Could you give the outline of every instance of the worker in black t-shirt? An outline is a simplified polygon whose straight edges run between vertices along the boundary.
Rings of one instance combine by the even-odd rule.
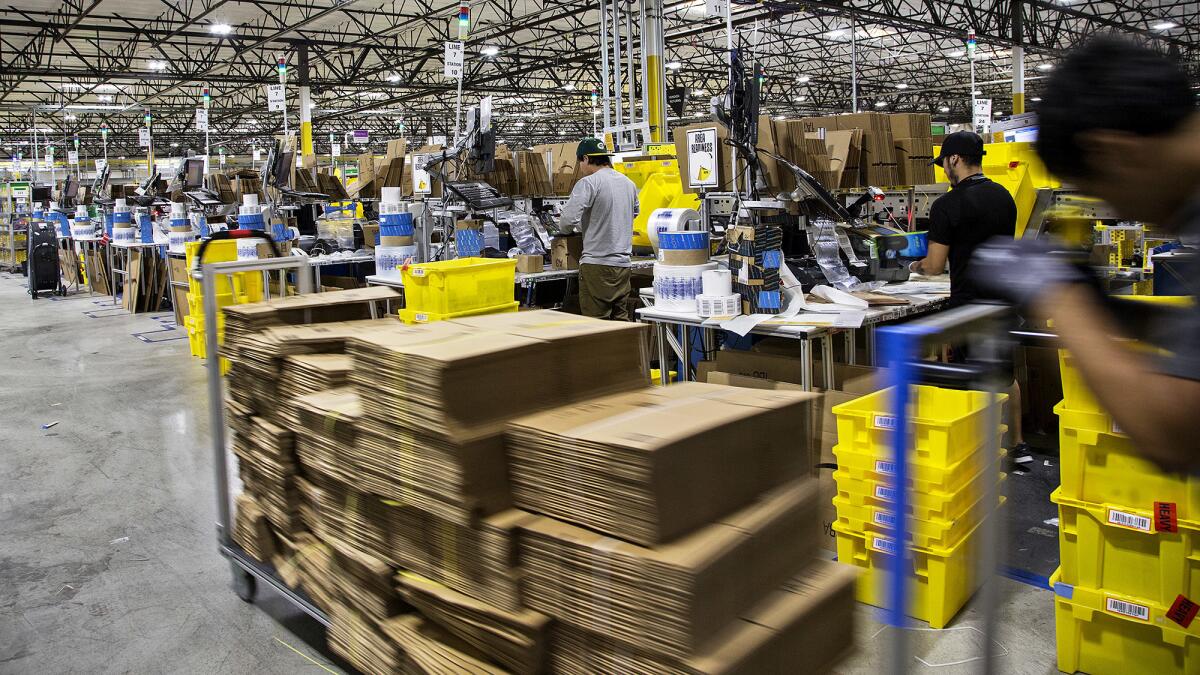
[[[927,275],[941,274],[949,259],[951,290],[949,307],[961,306],[976,299],[977,289],[967,273],[968,264],[976,249],[988,240],[998,236],[1013,237],[1015,233],[1016,205],[1008,190],[983,175],[982,160],[985,153],[983,141],[977,133],[962,131],[947,135],[934,162],[943,169],[952,188],[931,205],[927,257],[910,264],[910,271]],[[1028,448],[1023,439],[1021,419],[1021,392],[1015,381],[1009,388],[1008,422],[1014,443],[1009,456],[1017,457],[1027,452]],[[960,362],[969,359],[966,345],[950,350],[950,361]]]
[[[950,307],[958,306],[976,299],[976,290],[966,273],[968,262],[977,247],[994,236],[1014,236],[1017,206],[1006,188],[985,177],[982,170],[982,158],[985,154],[983,142],[979,135],[969,131],[959,131],[946,137],[934,162],[944,170],[952,189],[936,200],[931,207],[927,257],[910,264],[910,272],[928,275],[940,275],[949,259],[951,288]]]

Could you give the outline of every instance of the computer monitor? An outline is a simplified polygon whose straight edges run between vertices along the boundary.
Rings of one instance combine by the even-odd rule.
[[[189,190],[201,189],[204,185],[204,160],[201,158],[190,158],[185,160],[183,172],[183,190]]]
[[[62,192],[62,197],[64,201],[74,199],[77,197],[79,185],[79,181],[75,177],[68,175],[64,181]]]
[[[291,178],[292,160],[294,153],[281,151],[276,151],[274,159],[274,164],[271,169],[271,186],[279,188],[291,188]]]
[[[52,190],[50,186],[33,186],[31,191],[32,195],[32,201],[36,203],[46,203],[50,201],[52,197]]]

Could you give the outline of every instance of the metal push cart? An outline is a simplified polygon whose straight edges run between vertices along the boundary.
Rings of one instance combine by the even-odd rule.
[[[911,656],[908,641],[906,611],[909,601],[908,580],[912,557],[908,508],[911,499],[907,488],[912,454],[911,422],[907,413],[911,397],[910,384],[924,384],[986,391],[987,429],[1000,429],[999,391],[1008,385],[1003,360],[1016,335],[1008,332],[1013,312],[1008,306],[971,304],[905,323],[878,329],[880,363],[888,367],[887,385],[891,388],[891,407],[896,423],[890,439],[895,470],[891,483],[897,497],[892,507],[896,548],[887,561],[888,572],[884,575],[885,623],[893,628],[889,669],[898,675],[907,672]],[[994,672],[993,662],[999,591],[996,580],[1002,559],[1002,518],[994,514],[981,522],[980,531],[982,554],[977,562],[982,585],[979,591],[983,618],[984,654],[980,662],[981,673]],[[943,364],[919,360],[925,348],[941,344],[970,344],[975,361],[967,364]],[[984,461],[984,504],[1000,504],[999,468],[996,462]],[[987,433],[982,450],[985,458],[996,457],[999,451],[999,434]]]

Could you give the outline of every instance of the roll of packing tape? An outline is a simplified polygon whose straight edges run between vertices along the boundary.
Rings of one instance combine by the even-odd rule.
[[[697,306],[695,298],[703,292],[703,273],[717,269],[717,263],[711,262],[703,265],[683,266],[675,266],[656,263],[654,269],[655,308],[668,311],[695,313]]]
[[[694,221],[699,222],[700,216],[698,212],[693,209],[677,208],[655,209],[649,217],[647,225],[647,234],[653,248],[658,250],[659,244],[659,235],[663,232],[675,232],[687,230],[689,222]]]
[[[733,293],[732,288],[732,280],[730,271],[726,269],[717,269],[704,272],[702,278],[703,294],[710,296],[727,296]]]
[[[709,236],[707,232],[689,231],[664,231],[659,233],[659,248],[671,250],[707,250],[709,246]]]
[[[258,246],[260,239],[256,237],[236,239],[237,257],[238,260],[258,260]]]
[[[408,260],[415,258],[417,251],[415,246],[375,246],[376,272],[378,276],[397,279],[401,279],[401,269]]]

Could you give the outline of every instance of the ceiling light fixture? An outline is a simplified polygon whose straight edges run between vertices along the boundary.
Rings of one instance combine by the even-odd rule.
[[[1055,66],[1051,63],[1042,63],[1037,66],[1037,69],[1043,71],[1051,71]]]
[[[487,57],[495,57],[500,51],[500,47],[493,45],[488,45],[481,48],[480,53]]]
[[[953,58],[959,58],[965,56],[966,52],[962,50],[955,50],[951,52],[950,51],[949,56]]]
[[[110,95],[106,95],[100,94],[102,95],[97,95],[97,100],[100,102],[112,102],[114,99],[114,97]]]
[[[672,70],[679,70],[683,65],[678,61],[672,61],[665,64],[665,68]]]
[[[978,96],[982,94],[982,90],[975,90],[971,92],[971,95],[976,96]]]
[[[389,82],[395,83],[400,81],[401,77],[398,73],[392,73],[387,76],[386,80]]]
[[[804,84],[810,82],[811,77],[806,75],[801,76],[797,77],[797,83]]]
[[[1042,101],[1042,98],[1040,97],[1034,97],[1029,100],[1032,102],[1038,102]]]
[[[160,60],[152,60],[148,62],[148,66],[151,70],[162,71],[167,68],[167,62]]]
[[[1151,29],[1158,31],[1165,31],[1177,28],[1179,24],[1171,21],[1162,21],[1151,25]]]
[[[173,148],[175,148],[179,147],[179,143],[175,142],[173,142],[169,145]]]
[[[576,87],[574,83],[565,83],[562,88],[565,90],[570,91],[575,90]]]
[[[225,23],[210,24],[210,32],[219,35],[229,35],[232,31],[232,26]]]
[[[887,106],[887,102],[883,101],[879,101],[875,103],[875,107],[878,108],[883,108]]]
[[[826,33],[827,37],[836,39],[844,37],[848,32],[846,29],[835,29],[829,31]]]
[[[946,106],[940,106],[939,111],[943,113],[947,113],[950,112],[950,107]]]
[[[899,83],[894,86],[898,89],[899,89],[903,90],[908,88],[910,86],[906,83]]]
[[[793,96],[793,100],[799,102],[805,101],[807,97],[804,95]]]

